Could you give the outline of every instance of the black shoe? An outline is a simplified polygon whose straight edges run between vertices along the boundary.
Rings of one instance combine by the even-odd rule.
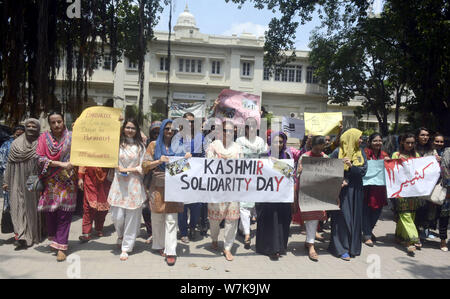
[[[17,243],[16,248],[13,250],[17,251],[22,250],[26,250],[28,247],[27,243],[25,242],[27,241],[22,240],[18,240]]]
[[[194,240],[195,238],[195,229],[190,229],[188,235],[188,236],[190,240]]]
[[[248,250],[251,248],[251,242],[249,239],[248,241],[244,241],[244,248]]]
[[[280,256],[278,253],[277,254],[271,255],[269,256],[270,260],[274,261],[278,261]]]

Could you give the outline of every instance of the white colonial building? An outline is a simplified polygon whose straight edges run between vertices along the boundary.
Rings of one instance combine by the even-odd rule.
[[[180,109],[191,109],[198,116],[204,117],[221,91],[227,88],[261,96],[261,103],[265,110],[276,116],[289,116],[302,119],[304,112],[344,111],[344,122],[351,126],[358,125],[351,106],[345,109],[327,104],[327,88],[319,85],[313,74],[313,67],[309,64],[307,51],[296,51],[297,59],[270,76],[263,65],[264,51],[264,38],[245,33],[239,35],[225,36],[211,35],[200,32],[195,19],[186,6],[185,11],[180,14],[171,36],[170,71],[168,60],[168,32],[155,32],[156,40],[149,43],[149,50],[145,58],[145,74],[143,108],[144,115],[151,120],[151,115],[164,114],[166,109],[168,77],[170,81],[168,103],[170,109],[169,116],[180,116]],[[102,105],[109,99],[114,99],[114,107],[124,108],[138,104],[139,88],[137,63],[132,63],[125,56],[113,71],[111,67],[111,59],[107,56],[100,63],[89,82],[89,100],[86,106]],[[58,80],[62,83],[64,70],[61,68]],[[58,98],[62,98],[61,89],[56,92]]]

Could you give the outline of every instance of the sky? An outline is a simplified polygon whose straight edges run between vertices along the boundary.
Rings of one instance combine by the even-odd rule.
[[[172,21],[172,29],[175,25],[179,15],[183,12],[187,3],[190,12],[195,16],[198,27],[201,33],[208,34],[231,36],[233,34],[251,33],[257,36],[264,36],[264,31],[268,30],[268,23],[276,15],[267,9],[259,10],[254,8],[252,4],[247,3],[239,10],[238,5],[231,2],[227,3],[223,0],[173,0],[174,6]],[[308,46],[310,33],[314,28],[320,24],[318,16],[314,15],[312,21],[300,26],[297,31],[295,44],[296,50],[310,50]],[[161,16],[160,22],[155,29],[159,31],[168,31],[169,11],[167,7]],[[375,0],[374,11],[376,12],[381,10],[381,0]]]

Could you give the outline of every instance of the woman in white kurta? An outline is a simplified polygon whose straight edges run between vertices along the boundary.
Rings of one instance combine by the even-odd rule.
[[[228,261],[232,261],[234,258],[231,253],[231,249],[235,239],[240,212],[239,202],[224,202],[222,203],[208,203],[208,216],[210,223],[210,227],[212,242],[212,248],[217,251],[218,247],[218,238],[220,230],[220,224],[222,220],[225,220],[224,236],[224,247],[223,254]],[[210,144],[206,152],[206,158],[229,159],[237,159],[241,157],[242,153],[241,146],[234,142],[234,126],[231,120],[223,121],[223,134],[221,140],[216,140]]]
[[[140,225],[141,209],[145,199],[145,192],[143,182],[143,177],[142,164],[145,153],[145,149],[138,124],[135,120],[125,120],[122,128],[119,155],[119,167],[115,170],[115,174],[108,197],[108,202],[111,207],[112,220],[118,235],[117,245],[121,247],[122,252],[120,256],[120,260],[128,260],[128,255],[133,249]]]
[[[242,154],[244,159],[258,159],[262,154],[267,152],[267,146],[263,139],[257,135],[257,124],[255,119],[253,122],[245,122],[248,124],[245,128],[245,136],[242,136],[236,139],[236,143],[240,145],[242,149]],[[251,221],[250,221],[252,214],[254,214],[255,207],[255,203],[241,202],[240,205],[240,222],[239,229],[243,232],[244,236],[244,246],[246,249],[250,249],[250,227]]]

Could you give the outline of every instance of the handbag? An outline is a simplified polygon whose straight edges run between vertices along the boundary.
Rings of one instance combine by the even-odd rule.
[[[45,189],[44,186],[44,185],[41,179],[38,175],[30,175],[27,180],[26,183],[26,187],[28,191],[33,192],[41,192]]]
[[[3,234],[7,234],[12,233],[14,232],[14,228],[10,211],[10,206],[9,208],[8,200],[9,194],[5,192],[4,193],[4,200],[2,212],[1,227],[1,233]]]
[[[442,205],[444,202],[446,198],[447,188],[443,187],[441,184],[437,184],[434,188],[430,196],[426,198],[428,200],[435,204],[440,205]]]

